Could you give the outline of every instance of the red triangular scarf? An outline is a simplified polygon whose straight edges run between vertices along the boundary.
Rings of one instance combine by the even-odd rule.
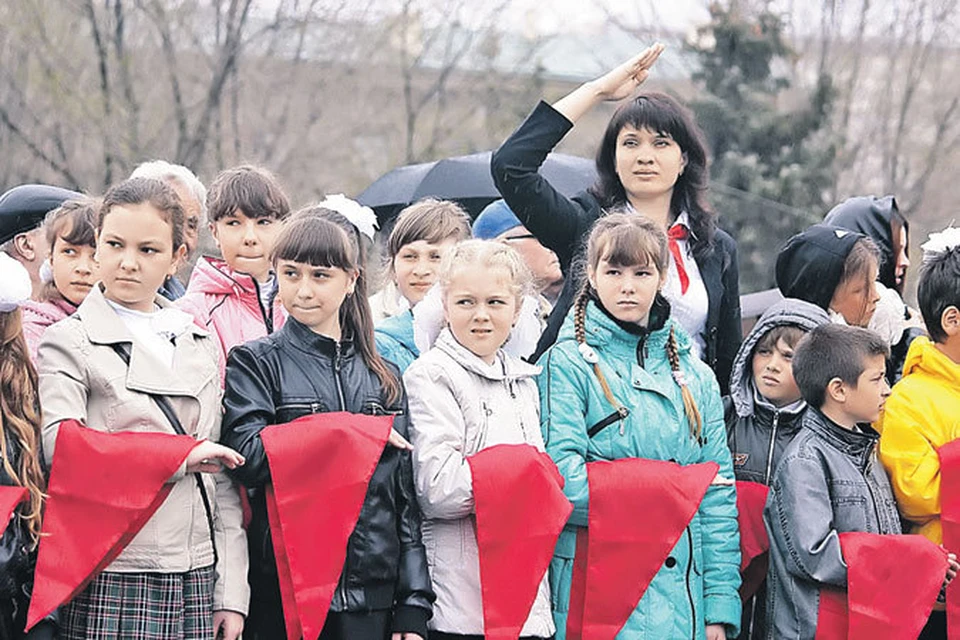
[[[931,612],[946,571],[945,552],[921,535],[883,535],[853,532],[840,534],[841,551],[848,567],[847,592],[830,588],[821,591],[816,640],[913,640],[917,638]]]
[[[955,440],[939,448],[940,466],[940,482],[941,522],[944,547],[951,552],[960,554],[960,440]],[[948,637],[960,639],[960,581],[954,579],[947,589],[947,619]]]
[[[713,462],[682,467],[674,463],[641,459],[622,459],[611,462],[592,462],[587,464],[589,488],[589,529],[579,529],[567,627],[567,639],[611,640],[618,634],[696,512],[719,467]]]
[[[552,558],[558,538],[573,508],[562,492],[563,480],[552,459],[528,444],[515,445],[498,445],[483,450],[467,459],[471,469],[475,507],[484,620],[484,637],[488,640],[517,640],[531,611],[539,586]]]
[[[270,469],[272,484],[266,494],[272,536],[280,581],[287,635],[290,640],[319,637],[345,561],[348,540],[356,525],[366,495],[367,487],[383,451],[392,427],[393,416],[371,416],[338,412],[308,415],[286,424],[268,426],[260,432]]]
[[[174,486],[167,483],[199,441],[190,437],[162,433],[136,432],[105,433],[85,427],[75,420],[67,420],[60,423],[50,478],[35,576],[35,585],[27,619],[28,629],[58,607],[73,598],[117,557],[161,505]]]
[[[740,590],[741,598],[745,601],[754,595],[765,579],[768,566],[769,541],[763,520],[763,511],[769,491],[767,486],[757,482],[737,481],[737,504],[740,538],[742,583]]]

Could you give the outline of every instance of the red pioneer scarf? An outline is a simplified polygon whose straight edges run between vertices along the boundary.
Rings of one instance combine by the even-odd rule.
[[[940,468],[940,481],[941,521],[944,548],[953,553],[960,553],[960,440],[955,440],[939,448]],[[952,638],[960,637],[960,587],[955,579],[947,588],[947,617],[948,635]]]
[[[917,638],[931,612],[946,571],[945,552],[921,535],[883,535],[853,532],[839,534],[842,555],[848,567],[847,591],[831,588],[821,589],[816,635],[816,640],[913,640]]]
[[[309,415],[286,424],[268,426],[260,432],[269,465],[272,484],[266,491],[268,514],[279,577],[287,635],[290,640],[319,637],[345,562],[348,540],[356,525],[365,498],[368,485],[383,451],[392,427],[393,416],[372,416],[338,412]]]
[[[742,583],[740,590],[741,598],[745,601],[755,594],[765,579],[768,566],[769,541],[763,520],[763,512],[769,490],[767,486],[757,482],[737,481],[737,504],[740,538]]]
[[[622,459],[611,462],[592,462],[587,464],[589,491],[589,528],[578,530],[567,626],[567,638],[571,640],[613,638],[618,634],[695,514],[719,468],[715,462],[680,467],[673,463],[642,459]]]
[[[551,560],[557,540],[573,508],[562,492],[563,479],[552,460],[544,453],[529,445],[498,445],[483,450],[467,459],[471,469],[475,507],[484,620],[484,635],[487,640],[517,640],[532,608],[539,586]]]
[[[27,620],[28,629],[58,607],[74,597],[118,556],[161,505],[174,486],[169,481],[198,442],[189,436],[144,432],[105,433],[85,427],[75,420],[68,420],[60,423],[51,473],[36,569],[34,589]]]

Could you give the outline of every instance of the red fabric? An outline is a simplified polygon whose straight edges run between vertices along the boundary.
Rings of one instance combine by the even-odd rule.
[[[939,448],[941,471],[940,478],[941,522],[944,546],[948,551],[960,554],[960,440],[955,440]],[[960,638],[960,581],[955,580],[947,587],[947,617],[948,635],[952,638]]]
[[[755,594],[765,579],[768,565],[769,542],[763,520],[763,512],[769,490],[767,486],[757,482],[737,481],[737,504],[740,539],[742,584],[740,590],[741,598],[745,601]]]
[[[681,294],[685,294],[689,286],[689,277],[686,271],[682,254],[678,242],[682,240],[687,240],[689,236],[689,232],[686,226],[679,224],[675,224],[668,229],[668,247],[676,265],[681,287]]]
[[[848,567],[847,592],[831,588],[822,590],[815,640],[873,640],[877,638],[888,640],[914,640],[918,636],[931,612],[946,571],[945,553],[936,545],[922,536],[910,535],[881,535],[855,532],[840,534],[841,551]]]
[[[106,433],[87,428],[75,420],[61,421],[48,488],[42,539],[39,547],[33,595],[27,616],[27,628],[31,627],[60,605],[70,600],[114,560],[165,500],[173,485],[168,482],[198,442],[189,436],[136,432]]]
[[[529,445],[498,445],[483,450],[467,459],[471,469],[475,507],[484,619],[484,635],[487,640],[517,640],[531,610],[541,581],[547,570],[559,536],[573,508],[562,492],[563,479],[550,457]]]
[[[0,486],[0,523],[2,523],[2,528],[0,528],[0,535],[6,529],[13,514],[13,510],[22,502],[27,498],[28,493],[26,487],[14,486]]]
[[[715,462],[680,467],[674,463],[642,459],[622,459],[611,462],[592,462],[587,464],[590,499],[588,529],[579,531],[567,627],[567,639],[603,640],[617,635],[695,514],[719,468]],[[584,545],[586,549],[586,560],[579,562]]]
[[[383,451],[392,427],[393,416],[370,416],[338,412],[309,415],[286,424],[268,426],[259,433],[269,462],[272,486],[266,493],[288,639],[317,638],[322,630],[346,557],[347,542],[355,527],[364,501],[368,485]]]

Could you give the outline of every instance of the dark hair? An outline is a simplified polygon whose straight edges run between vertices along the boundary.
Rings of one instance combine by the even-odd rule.
[[[272,218],[283,221],[291,211],[289,200],[274,175],[263,168],[249,165],[244,165],[222,171],[214,180],[207,193],[206,203],[209,221],[213,223],[224,217],[232,215],[239,209],[247,218]]]
[[[172,226],[173,251],[183,246],[183,229],[184,213],[179,196],[171,186],[159,180],[147,178],[133,178],[121,182],[110,188],[104,196],[100,208],[97,223],[97,232],[101,231],[106,217],[114,206],[149,204],[159,212],[162,219]]]
[[[275,266],[280,259],[317,266],[333,267],[358,273],[353,294],[344,299],[339,311],[339,319],[344,332],[352,336],[358,351],[367,366],[380,380],[387,403],[392,405],[400,400],[402,393],[400,381],[376,350],[372,314],[368,300],[368,278],[366,266],[366,250],[357,228],[345,217],[339,213],[320,206],[310,206],[298,211],[285,222],[273,246],[271,260]]]
[[[921,272],[917,293],[918,303],[927,330],[933,342],[943,342],[948,338],[942,326],[941,321],[943,313],[950,306],[960,307],[960,245],[925,260]]]
[[[68,200],[46,215],[43,225],[52,261],[56,241],[58,238],[72,245],[96,248],[97,218],[97,201],[92,198],[83,197],[73,200]],[[44,285],[39,297],[44,301],[48,301],[63,297],[57,288],[55,282],[51,280]]]
[[[435,244],[454,237],[458,242],[471,237],[470,217],[461,206],[455,202],[430,198],[425,198],[401,210],[387,241],[388,254],[391,260],[396,257],[402,247],[413,242],[422,241]]]
[[[824,405],[827,386],[832,379],[837,378],[855,387],[865,368],[867,358],[877,356],[889,357],[889,346],[877,333],[867,329],[830,323],[816,327],[798,343],[793,360],[793,374],[804,400],[810,405],[819,409]]]
[[[642,94],[621,105],[615,112],[608,124],[596,156],[598,180],[589,190],[600,202],[602,208],[609,209],[627,203],[627,196],[616,170],[617,136],[626,125],[639,129],[645,128],[655,132],[669,134],[686,156],[686,164],[674,187],[670,209],[675,217],[685,210],[690,218],[691,244],[695,257],[700,258],[711,251],[716,228],[716,215],[705,199],[709,179],[708,154],[704,135],[690,111],[675,99],[665,94],[652,92]]]
[[[754,348],[754,354],[763,349],[774,349],[781,339],[785,342],[789,348],[794,349],[799,341],[807,334],[806,330],[796,325],[786,325],[774,326],[759,339]]]

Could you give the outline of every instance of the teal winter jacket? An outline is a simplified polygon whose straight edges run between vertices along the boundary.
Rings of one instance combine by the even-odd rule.
[[[375,328],[375,340],[378,353],[385,359],[397,365],[400,370],[401,374],[419,357],[420,353],[415,343],[412,310],[407,310],[400,314],[385,319]]]
[[[586,462],[639,458],[676,462],[683,465],[712,461],[719,463],[721,477],[733,479],[731,456],[727,447],[719,387],[711,370],[691,353],[691,340],[669,316],[669,305],[659,297],[651,317],[652,331],[644,334],[627,332],[591,301],[586,308],[586,341],[599,356],[600,365],[615,399],[630,411],[623,421],[605,395],[591,365],[581,355],[574,334],[573,310],[568,314],[557,341],[538,362],[544,369],[538,380],[541,398],[542,427],[547,450],[565,478],[564,492],[574,505],[573,513],[559,540],[549,572],[558,640],[564,640],[577,528],[588,525],[589,500]],[[683,535],[646,591],[617,637],[621,640],[704,639],[706,624],[725,624],[728,638],[738,635],[741,615],[738,526],[734,486],[712,485]],[[703,419],[703,445],[692,436],[685,416],[680,389],[674,380],[665,349],[671,326],[675,328],[681,365]],[[591,438],[588,429],[607,424]]]

